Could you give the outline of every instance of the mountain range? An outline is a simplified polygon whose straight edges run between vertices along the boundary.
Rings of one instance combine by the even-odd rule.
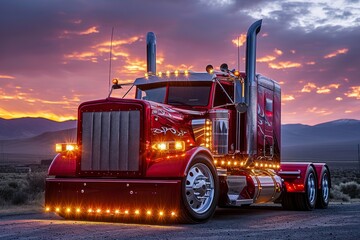
[[[282,159],[288,161],[324,161],[329,163],[329,165],[346,166],[353,168],[360,167],[358,161],[358,144],[360,144],[360,120],[348,119],[341,119],[333,121],[319,124],[312,126],[301,124],[288,124],[282,125]],[[9,163],[13,162],[24,163],[33,163],[38,162],[43,159],[50,159],[55,155],[54,150],[55,143],[64,142],[76,142],[76,127],[77,121],[57,122],[41,118],[26,118],[7,120],[0,118],[0,163]]]
[[[66,121],[62,122],[58,122],[43,118],[23,118],[11,119],[7,120],[7,119],[0,118],[0,140],[19,139],[24,138],[28,138],[36,136],[46,132],[53,132],[72,128],[76,128],[77,121],[75,120]]]

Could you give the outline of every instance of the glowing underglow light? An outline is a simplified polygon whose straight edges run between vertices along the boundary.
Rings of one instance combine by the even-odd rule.
[[[80,213],[81,209],[80,211],[80,208],[77,208],[76,211],[78,213]]]
[[[60,211],[60,208],[56,208],[55,211],[58,212]]]
[[[135,210],[135,214],[138,215],[140,214],[140,211],[139,210]]]
[[[152,211],[151,213],[151,210],[147,210],[146,214],[149,215],[151,215]]]
[[[176,216],[176,213],[175,212],[171,212],[171,216],[174,216],[172,217]]]
[[[121,212],[119,210],[115,210],[115,214],[119,214]]]
[[[160,216],[163,216],[164,214],[163,210],[162,212],[161,210],[159,213]]]
[[[110,210],[108,209],[105,211],[108,213],[110,213]]]
[[[97,209],[96,211],[97,213],[101,213],[101,209]]]
[[[126,209],[124,213],[127,215],[129,214],[129,211],[127,210]]]
[[[68,208],[67,207],[66,212],[70,213],[68,212],[71,212],[71,210],[72,209]]]
[[[45,209],[47,212],[50,211],[50,207],[46,207],[46,209]]]

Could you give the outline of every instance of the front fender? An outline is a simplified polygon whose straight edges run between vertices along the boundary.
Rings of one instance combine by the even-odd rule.
[[[183,178],[186,174],[186,170],[194,157],[198,154],[201,153],[205,154],[212,158],[212,154],[207,148],[201,147],[195,147],[184,153],[183,154],[159,157],[160,158],[151,159],[146,170],[146,177],[157,178]]]
[[[76,175],[76,171],[77,155],[73,154],[66,154],[58,153],[54,158],[50,166],[49,165],[48,174],[50,176],[58,176],[75,177]]]

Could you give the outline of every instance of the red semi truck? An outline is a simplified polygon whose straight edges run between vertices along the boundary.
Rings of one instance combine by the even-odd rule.
[[[156,72],[156,41],[154,33],[147,33],[147,72],[144,77],[138,78],[133,83],[136,93],[135,99],[109,97],[105,99],[82,103],[78,110],[77,144],[57,144],[57,155],[49,168],[45,194],[45,206],[47,212],[55,212],[66,218],[97,216],[114,218],[167,219],[176,219],[183,222],[198,223],[206,221],[211,218],[217,207],[237,207],[260,203],[274,202],[281,203],[285,209],[308,210],[327,207],[329,202],[330,180],[330,172],[326,163],[298,162],[281,162],[281,90],[278,83],[255,72],[256,58],[256,37],[261,27],[261,19],[251,25],[247,32],[246,53],[246,73],[228,69],[227,64],[222,64],[218,72],[209,64],[204,72],[177,71],[173,72]],[[112,89],[122,88],[114,79]]]

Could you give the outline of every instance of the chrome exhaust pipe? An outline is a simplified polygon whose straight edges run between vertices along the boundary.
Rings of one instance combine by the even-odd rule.
[[[248,108],[247,109],[246,117],[247,121],[246,128],[246,135],[248,160],[247,164],[252,164],[253,156],[257,154],[257,92],[256,69],[256,45],[257,35],[260,31],[262,22],[262,20],[258,20],[250,26],[247,33],[246,52],[246,69],[245,94],[245,103]]]
[[[156,38],[155,33],[151,32],[148,32],[147,35],[147,72],[150,73],[156,74]]]

